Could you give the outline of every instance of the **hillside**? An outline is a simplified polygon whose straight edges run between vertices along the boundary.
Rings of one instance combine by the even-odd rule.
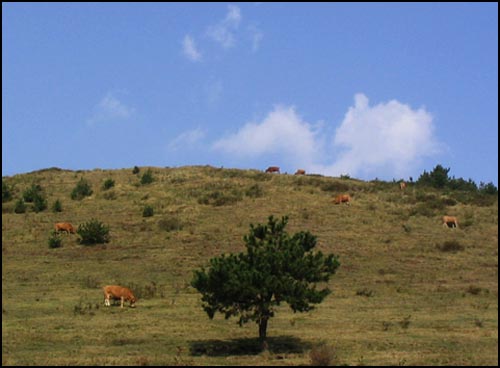
[[[174,168],[151,168],[155,181],[141,186],[140,177],[148,168],[143,166],[137,176],[130,169],[114,170],[71,171],[54,168],[2,179],[13,188],[13,199],[2,204],[2,365],[310,365],[310,350],[324,343],[335,351],[334,365],[495,365],[498,361],[498,196],[476,199],[460,193],[417,188],[410,184],[403,194],[397,183],[376,181],[368,182],[353,179],[264,173],[256,170],[221,169],[208,166]],[[328,285],[333,292],[313,312],[293,314],[286,304],[280,307],[268,327],[269,351],[255,351],[253,344],[258,333],[255,322],[238,327],[235,319],[225,320],[220,314],[210,321],[201,307],[200,295],[189,285],[194,269],[207,265],[210,258],[224,253],[244,251],[243,237],[252,223],[265,223],[271,215],[289,215],[288,232],[308,230],[318,237],[319,251],[339,255],[341,266]],[[110,226],[111,241],[105,245],[85,246],[77,243],[78,235],[63,235],[62,248],[49,249],[48,238],[55,222],[68,221],[77,226],[93,218]],[[104,307],[101,286],[114,283],[131,287],[139,296],[136,308]],[[31,184],[40,184],[48,200],[48,209],[41,212],[14,213],[15,202]],[[82,177],[92,184],[93,194],[82,200],[70,200],[71,191]],[[439,221],[444,214],[458,216],[459,229],[444,228]],[[333,196],[345,192],[352,194],[352,205],[333,205]],[[145,204],[154,207],[154,216],[142,217]],[[50,209],[57,198],[62,204],[62,212],[56,213]],[[114,179],[114,188],[102,189],[104,180]]]

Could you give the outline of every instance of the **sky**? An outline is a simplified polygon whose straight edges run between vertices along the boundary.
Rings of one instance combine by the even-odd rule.
[[[269,166],[279,166],[282,173],[305,169],[307,173],[335,176],[345,175],[364,180],[417,179],[424,170],[429,172],[438,164],[450,169],[449,176],[498,185],[498,3],[2,3],[2,176],[8,176],[51,167],[80,170],[131,168],[135,166],[177,167],[188,165],[210,165],[216,167],[265,170]]]

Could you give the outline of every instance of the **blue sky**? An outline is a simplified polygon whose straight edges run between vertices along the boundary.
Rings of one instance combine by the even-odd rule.
[[[418,176],[440,164],[451,169],[449,175],[498,184],[498,3],[379,3],[104,3],[2,3],[2,176],[56,166],[67,169],[113,169],[150,166],[210,165],[220,167],[265,169],[270,164],[290,173],[301,167],[308,172],[336,176],[343,174],[366,180],[377,178],[387,180]]]

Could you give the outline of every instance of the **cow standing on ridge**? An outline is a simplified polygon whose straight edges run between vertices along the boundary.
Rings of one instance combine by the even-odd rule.
[[[280,168],[276,166],[271,166],[267,168],[265,172],[267,173],[271,173],[275,172],[280,173]]]

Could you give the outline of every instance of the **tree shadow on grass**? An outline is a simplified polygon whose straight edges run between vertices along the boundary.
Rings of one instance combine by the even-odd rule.
[[[190,342],[190,354],[193,356],[199,356],[204,355],[214,357],[220,356],[243,355],[255,355],[259,354],[264,350],[258,338],[239,338],[241,339],[221,340],[199,340]],[[312,344],[295,337],[286,336],[267,337],[267,350],[274,354],[301,353],[312,348]]]

